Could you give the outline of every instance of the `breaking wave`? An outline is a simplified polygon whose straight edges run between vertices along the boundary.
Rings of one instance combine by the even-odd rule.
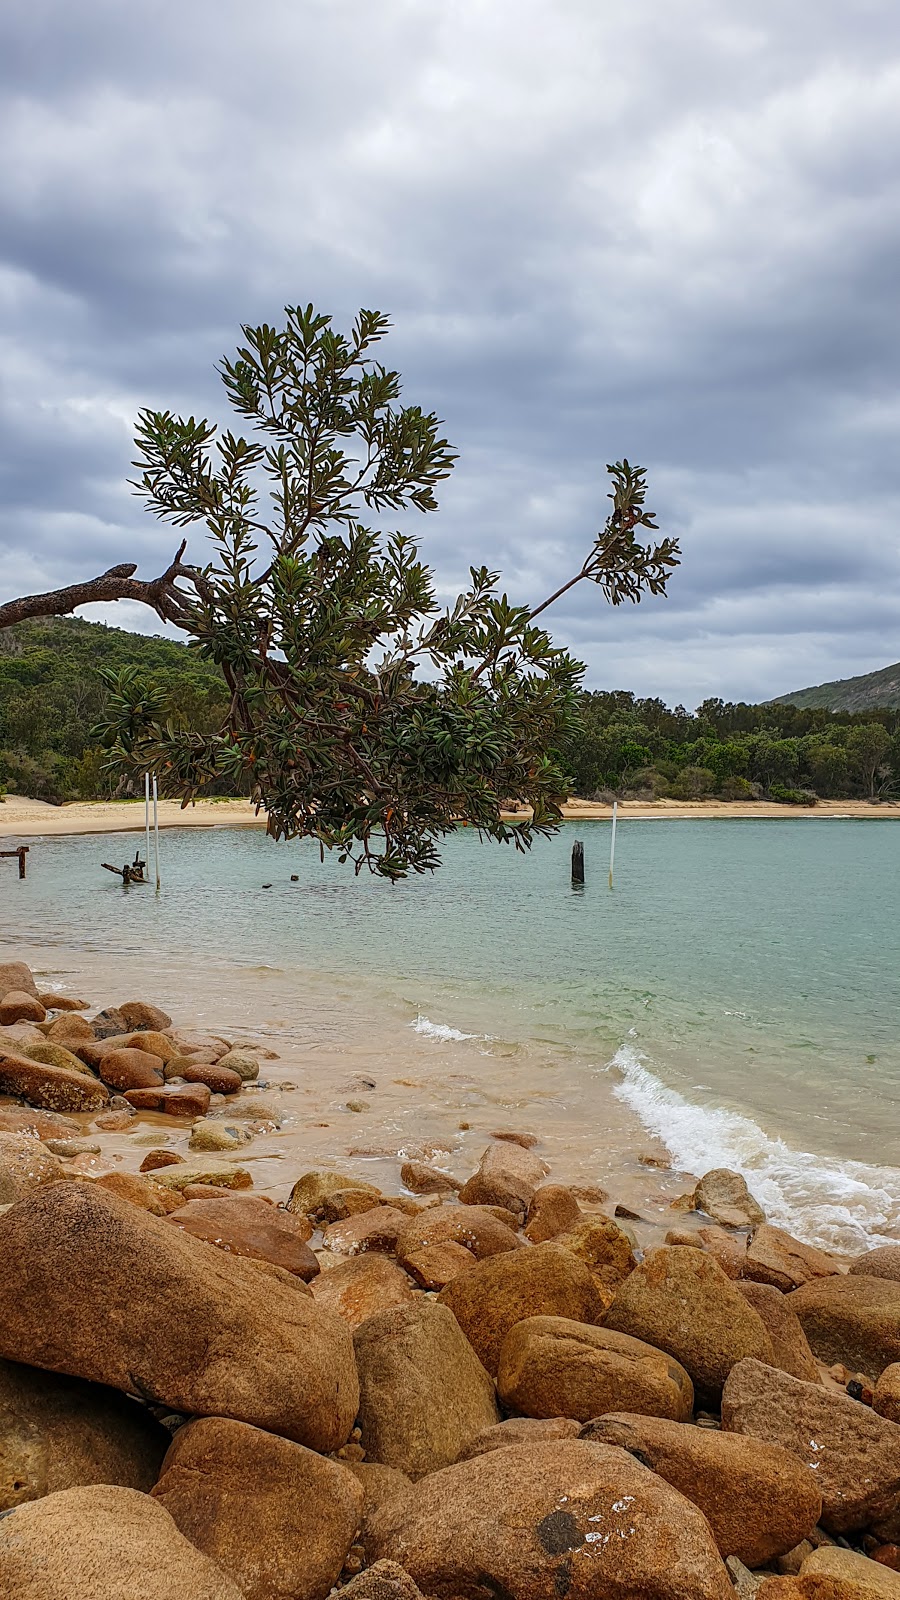
[[[420,1013],[410,1025],[416,1033],[436,1041],[445,1042],[462,1042],[475,1039],[488,1039],[487,1035],[467,1033],[445,1024],[435,1023]]]
[[[626,1043],[619,1048],[607,1066],[620,1076],[613,1091],[666,1146],[678,1167],[699,1176],[712,1168],[725,1167],[742,1174],[772,1223],[785,1227],[804,1241],[841,1252],[857,1253],[880,1244],[897,1243],[900,1236],[900,1170],[830,1157],[794,1149],[781,1139],[771,1137],[749,1117],[737,1111],[694,1104],[656,1078],[637,1047]]]

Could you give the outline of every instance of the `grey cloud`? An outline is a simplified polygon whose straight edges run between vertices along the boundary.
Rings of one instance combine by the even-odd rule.
[[[149,570],[168,553],[172,535],[143,515],[127,489],[131,418],[142,403],[216,413],[215,360],[234,344],[240,321],[277,318],[284,301],[311,299],[345,319],[362,303],[390,309],[396,326],[385,355],[404,372],[407,395],[439,410],[462,458],[437,516],[413,524],[448,594],[472,562],[501,566],[511,592],[537,600],[577,565],[604,513],[605,461],[623,453],[646,463],[661,524],[683,538],[685,558],[667,601],[613,614],[582,586],[557,614],[554,629],[588,663],[588,681],[693,702],[710,693],[754,697],[893,661],[898,649],[898,331],[894,305],[900,211],[894,157],[900,131],[900,23],[890,0],[863,0],[851,15],[839,0],[762,0],[745,16],[722,0],[645,0],[601,9],[591,0],[379,0],[264,0],[252,9],[232,0],[122,7],[117,0],[7,0],[0,17],[0,240],[0,434],[0,590],[65,579],[133,553]]]

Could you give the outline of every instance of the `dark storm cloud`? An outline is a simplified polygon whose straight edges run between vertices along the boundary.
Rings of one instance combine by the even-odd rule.
[[[685,557],[668,601],[612,612],[584,585],[558,611],[555,629],[588,664],[588,680],[693,703],[709,693],[754,697],[880,665],[900,655],[897,260],[900,211],[895,155],[900,131],[900,23],[889,0],[846,6],[834,0],[761,1],[745,15],[724,0],[636,0],[600,7],[592,0],[290,0],[201,0],[122,7],[118,0],[7,0],[0,14],[0,384],[0,593],[65,581],[131,555],[149,573],[171,550],[172,535],[143,515],[126,489],[132,421],[140,404],[216,410],[215,360],[233,345],[240,321],[275,318],[286,301],[311,299],[345,319],[361,304],[390,309],[396,326],[387,355],[404,373],[407,395],[437,409],[463,455],[437,515],[418,525],[448,595],[472,561],[501,567],[513,593],[538,600],[577,565],[604,513],[604,462],[622,453],[647,463],[661,525],[682,537]],[[125,609],[108,617],[152,630],[154,620]]]

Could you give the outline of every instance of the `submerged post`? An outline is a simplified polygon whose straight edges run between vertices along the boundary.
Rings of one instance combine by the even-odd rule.
[[[584,849],[582,841],[575,841],[572,848],[571,869],[572,886],[584,886],[585,879],[584,868]]]
[[[609,889],[613,890],[613,883],[617,819],[617,801],[613,801],[610,854],[609,873],[608,879]]]
[[[148,771],[145,776],[145,862],[149,871],[150,849],[150,775]]]
[[[26,857],[30,848],[29,846],[20,846],[6,851],[0,851],[0,857],[17,858],[18,862],[18,876],[20,880],[26,879]]]
[[[156,890],[160,890],[159,854],[158,796],[157,777],[154,772],[153,777],[153,806],[154,828],[154,850],[155,868]]]

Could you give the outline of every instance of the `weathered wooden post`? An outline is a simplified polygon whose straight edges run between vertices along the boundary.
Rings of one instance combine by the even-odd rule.
[[[4,851],[0,851],[0,857],[9,858],[16,857],[18,862],[18,878],[23,881],[26,877],[26,857],[30,848],[29,846],[20,846],[10,850]]]
[[[575,841],[572,848],[571,871],[572,885],[583,887],[585,882],[584,863],[584,851],[583,842]]]

